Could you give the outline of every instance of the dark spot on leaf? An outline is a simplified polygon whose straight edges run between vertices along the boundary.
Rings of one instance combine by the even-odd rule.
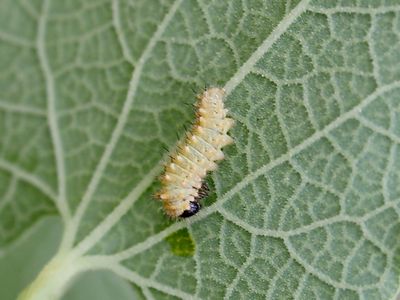
[[[188,256],[193,256],[195,251],[195,243],[187,229],[182,229],[170,235],[166,238],[166,240],[169,244],[172,252],[174,255],[187,257]]]

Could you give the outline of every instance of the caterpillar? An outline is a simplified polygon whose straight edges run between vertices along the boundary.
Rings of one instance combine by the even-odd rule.
[[[214,87],[206,90],[201,94],[197,96],[198,100],[196,107],[196,119],[190,130],[186,134],[184,139],[178,144],[174,153],[170,155],[170,159],[164,168],[164,172],[160,179],[162,186],[161,190],[156,195],[162,202],[166,214],[172,218],[176,218],[180,217],[185,218],[195,215],[200,209],[199,200],[207,196],[209,189],[204,179],[208,171],[214,171],[217,167],[216,161],[222,160],[224,156],[221,148],[229,144],[233,143],[233,139],[227,134],[228,130],[233,126],[234,120],[226,116],[228,111],[223,104],[225,89]]]

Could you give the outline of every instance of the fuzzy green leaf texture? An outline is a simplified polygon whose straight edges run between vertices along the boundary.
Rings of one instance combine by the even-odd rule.
[[[0,252],[3,256],[40,221],[49,216],[59,216],[62,226],[58,248],[48,259],[48,265],[32,277],[20,295],[21,299],[59,299],[84,271],[108,270],[129,284],[138,299],[392,299],[399,291],[400,258],[400,0],[130,0],[0,0]],[[226,88],[225,103],[236,125],[229,131],[235,143],[224,148],[225,158],[206,178],[211,190],[198,215],[182,220],[170,220],[153,196],[160,187],[158,179],[169,152],[193,121],[196,97],[206,86],[217,86]]]

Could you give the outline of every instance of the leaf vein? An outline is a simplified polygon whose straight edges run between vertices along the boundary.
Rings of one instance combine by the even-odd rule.
[[[45,40],[46,34],[46,28],[49,6],[49,1],[45,0],[43,3],[42,12],[38,24],[38,30],[36,45],[39,61],[46,83],[47,105],[47,114],[48,124],[53,145],[57,173],[58,191],[56,202],[58,209],[64,221],[67,222],[70,218],[70,211],[66,197],[66,178],[63,146],[60,134],[60,130],[58,125],[56,109],[56,95],[54,78],[47,56]]]

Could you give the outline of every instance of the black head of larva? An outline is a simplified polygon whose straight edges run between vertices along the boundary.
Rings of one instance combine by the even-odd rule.
[[[190,202],[190,208],[189,210],[185,210],[180,216],[180,217],[185,218],[191,217],[192,216],[196,214],[197,214],[200,209],[200,204],[196,202]]]
[[[201,200],[207,196],[209,191],[209,188],[206,182],[203,182],[201,187],[198,191],[198,195],[199,196],[195,197],[195,201],[190,202],[190,208],[189,210],[185,210],[180,216],[180,217],[185,218],[192,216],[196,214],[197,214],[201,207],[198,201]]]

